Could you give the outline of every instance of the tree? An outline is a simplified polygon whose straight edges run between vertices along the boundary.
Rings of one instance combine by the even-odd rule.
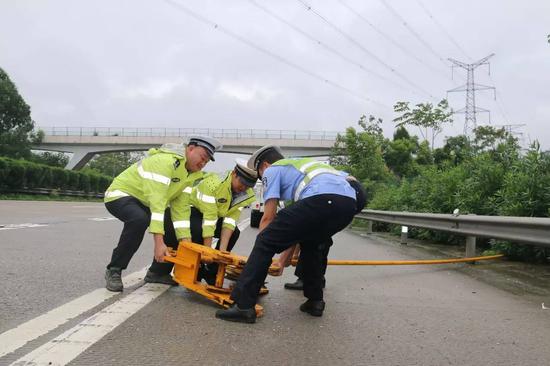
[[[381,126],[382,120],[371,116],[367,120],[367,116],[362,116],[358,122],[362,130],[358,131],[352,127],[348,127],[343,135],[338,134],[335,144],[332,149],[330,160],[331,165],[346,171],[361,181],[365,187],[367,192],[367,197],[371,197],[377,183],[388,180],[391,176],[382,156],[382,148],[384,141]]]
[[[6,156],[16,158],[26,158],[30,157],[31,144],[30,140],[33,136],[32,132],[35,124],[31,118],[30,107],[24,100],[19,93],[16,87],[4,70],[0,68],[0,156]]]
[[[451,117],[453,113],[449,108],[447,100],[443,99],[435,107],[430,103],[421,103],[416,105],[414,109],[411,110],[408,102],[397,102],[394,106],[394,111],[403,114],[392,121],[397,122],[397,127],[408,125],[417,126],[423,139],[424,140],[428,141],[429,135],[428,129],[431,129],[431,146],[433,150],[435,137],[442,132],[442,125],[445,123],[452,123],[452,119]]]
[[[116,152],[112,153],[107,153],[96,155],[88,164],[88,168],[109,176],[115,177],[131,165],[139,160],[143,157],[143,153],[139,152]]]

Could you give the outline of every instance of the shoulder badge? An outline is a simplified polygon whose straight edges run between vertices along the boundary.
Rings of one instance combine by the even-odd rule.
[[[264,176],[262,179],[262,183],[264,187],[267,187],[268,182],[267,181],[267,177]]]
[[[225,198],[219,198],[217,201],[220,203],[226,203],[227,201],[227,199]]]
[[[176,159],[173,165],[174,165],[174,169],[177,169],[180,165],[180,160],[178,159]]]

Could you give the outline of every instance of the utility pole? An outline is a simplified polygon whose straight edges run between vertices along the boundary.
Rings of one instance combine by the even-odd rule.
[[[475,90],[485,90],[492,89],[494,92],[494,97],[496,100],[496,91],[495,87],[474,83],[474,70],[481,65],[488,65],[490,64],[486,61],[494,55],[494,53],[473,63],[469,64],[451,58],[447,59],[452,62],[454,67],[461,67],[467,71],[467,80],[465,84],[447,91],[447,93],[452,92],[466,92],[466,103],[465,107],[459,110],[455,111],[455,113],[465,113],[464,132],[466,136],[470,135],[470,132],[477,127],[476,114],[482,112],[488,112],[490,121],[490,111],[476,106],[475,97]],[[490,71],[490,65],[489,67],[489,73]]]

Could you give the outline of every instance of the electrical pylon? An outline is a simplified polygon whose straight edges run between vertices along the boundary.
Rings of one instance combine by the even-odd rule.
[[[468,64],[451,58],[447,59],[454,64],[453,67],[461,67],[467,71],[467,79],[466,84],[457,87],[446,92],[461,92],[466,91],[466,103],[465,107],[459,110],[455,111],[455,113],[465,113],[464,134],[468,136],[472,130],[477,127],[476,114],[481,112],[485,112],[489,113],[489,120],[490,118],[490,111],[476,106],[475,97],[475,90],[485,90],[492,89],[494,92],[494,96],[496,100],[496,91],[495,87],[474,83],[474,70],[481,65],[488,65],[490,64],[486,61],[494,55],[493,53],[473,63]]]

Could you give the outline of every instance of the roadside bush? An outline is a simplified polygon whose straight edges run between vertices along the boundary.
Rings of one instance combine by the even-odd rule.
[[[79,179],[80,175],[78,172],[74,171],[68,171],[68,176],[67,189],[72,190],[78,190],[79,188]]]
[[[85,192],[89,192],[90,190],[90,176],[87,174],[83,173],[79,173],[79,181],[78,179],[79,185],[78,184],[79,189],[77,189]]]
[[[16,189],[33,188],[63,189],[102,193],[110,184],[113,178],[95,173],[70,171],[60,168],[26,161],[0,157],[0,188]]]

